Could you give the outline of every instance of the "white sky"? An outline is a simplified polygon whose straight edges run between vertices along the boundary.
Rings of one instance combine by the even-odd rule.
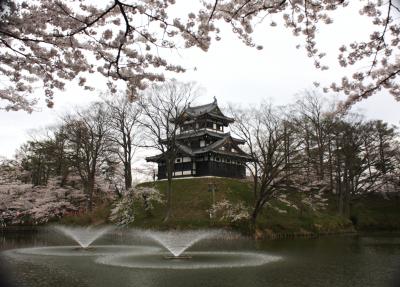
[[[272,98],[276,104],[287,104],[293,102],[296,94],[305,90],[314,88],[313,83],[315,81],[327,84],[340,79],[345,74],[336,65],[337,49],[341,44],[365,37],[369,31],[367,23],[354,8],[336,12],[341,15],[334,18],[334,24],[320,28],[318,35],[319,46],[329,54],[326,60],[330,65],[331,69],[325,72],[320,72],[314,68],[312,60],[307,57],[304,50],[295,48],[296,44],[301,43],[302,39],[293,37],[290,31],[284,28],[267,26],[271,19],[266,19],[264,24],[259,24],[255,36],[257,43],[264,45],[264,49],[260,51],[247,47],[238,40],[228,28],[224,29],[222,35],[223,39],[219,42],[214,42],[209,51],[205,53],[196,48],[188,50],[180,50],[179,55],[174,51],[168,51],[164,52],[167,58],[181,63],[188,71],[183,74],[170,75],[182,81],[195,81],[206,91],[198,100],[198,104],[212,102],[213,95],[217,97],[219,104],[236,103],[240,104],[257,103],[265,99]],[[0,156],[12,157],[18,147],[28,139],[30,130],[43,128],[56,122],[60,115],[75,108],[96,100],[101,92],[106,90],[103,78],[99,77],[94,80],[97,88],[95,92],[85,91],[72,82],[64,92],[59,92],[55,98],[55,108],[51,109],[44,107],[41,111],[30,114],[23,112],[10,112],[0,111]],[[352,109],[361,111],[367,118],[380,119],[387,121],[393,124],[399,124],[400,118],[400,103],[386,93],[382,92],[356,105]]]

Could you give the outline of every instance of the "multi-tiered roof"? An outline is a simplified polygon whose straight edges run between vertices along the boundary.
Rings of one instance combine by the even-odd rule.
[[[224,115],[217,104],[215,97],[213,102],[209,104],[187,108],[179,117],[176,122],[179,126],[179,133],[176,137],[176,144],[179,151],[178,160],[176,168],[182,169],[179,158],[182,158],[182,162],[192,162],[195,169],[192,167],[190,175],[216,175],[232,177],[244,177],[244,163],[250,160],[250,156],[240,149],[239,145],[244,144],[245,141],[231,136],[230,132],[225,132],[225,129],[235,120]],[[162,167],[163,158],[161,154],[153,157],[148,157],[147,161],[159,162],[159,179],[160,177],[160,164]],[[232,173],[219,171],[221,165],[226,165],[222,168],[226,170],[240,168],[240,172],[232,170]],[[186,175],[182,170],[182,175]],[[208,162],[207,166],[203,163]]]

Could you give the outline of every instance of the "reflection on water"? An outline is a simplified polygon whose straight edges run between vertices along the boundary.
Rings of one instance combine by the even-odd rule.
[[[48,246],[42,247],[22,248],[9,250],[3,253],[8,256],[12,256],[16,254],[28,255],[51,256],[93,256],[91,257],[100,256],[104,256],[109,255],[115,256],[119,255],[120,256],[124,255],[129,254],[153,253],[159,251],[159,248],[150,246],[143,246],[121,245],[97,245],[94,247],[85,248],[74,246]]]
[[[217,255],[226,252],[235,252],[243,254],[269,254],[283,259],[258,266],[251,266],[240,268],[187,269],[183,270],[135,268],[97,264],[91,256],[54,256],[26,255],[19,253],[15,256],[8,256],[6,251],[0,255],[2,261],[18,286],[42,287],[53,286],[94,286],[98,287],[109,286],[128,287],[139,286],[243,286],[282,287],[301,286],[346,287],[350,286],[361,287],[373,287],[398,286],[393,283],[395,275],[400,269],[400,235],[375,235],[371,236],[348,236],[261,242],[245,240],[230,241],[226,242],[222,240],[201,242],[188,251],[193,254],[210,254],[204,259],[200,256],[198,260],[228,260]],[[69,240],[47,230],[35,233],[29,232],[0,233],[0,249],[4,250],[24,247],[72,245]],[[94,244],[103,245],[111,244],[120,245],[131,245],[144,244],[122,234],[115,233],[106,236]],[[127,255],[121,259],[115,258],[109,261],[121,261],[133,265],[138,263],[134,257]],[[164,260],[153,255],[140,258],[148,262]],[[237,260],[243,260],[240,255]]]
[[[280,260],[282,259],[276,256],[272,256],[267,254],[252,252],[238,252],[202,251],[200,252],[186,252],[186,258],[172,257],[168,254],[162,252],[158,252],[143,254],[134,254],[122,256],[104,256],[97,259],[96,263],[120,267],[148,269],[206,269],[229,268],[239,268],[260,266],[266,264]]]

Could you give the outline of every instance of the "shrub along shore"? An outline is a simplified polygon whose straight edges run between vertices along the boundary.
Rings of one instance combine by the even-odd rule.
[[[305,190],[293,188],[284,192],[277,198],[271,200],[264,209],[256,224],[255,230],[250,231],[249,217],[251,216],[253,200],[252,186],[250,181],[223,178],[193,178],[173,180],[172,216],[164,223],[165,203],[155,202],[150,204],[139,200],[133,202],[133,212],[134,218],[129,227],[161,229],[183,229],[224,228],[238,231],[244,234],[253,233],[257,239],[266,238],[272,239],[302,237],[314,237],[322,235],[353,233],[360,231],[400,231],[400,199],[398,194],[372,194],[351,198],[351,214],[347,217],[338,215],[337,199],[335,195],[323,189],[317,184]],[[109,217],[105,216],[111,207],[102,205],[99,210],[94,210],[90,215],[69,217],[64,217],[60,222],[67,224],[76,224],[105,223],[109,221]],[[138,188],[151,187],[163,194],[167,187],[167,181],[159,181],[140,184]],[[212,191],[211,185],[215,185],[215,192]],[[104,216],[99,219],[96,215]]]

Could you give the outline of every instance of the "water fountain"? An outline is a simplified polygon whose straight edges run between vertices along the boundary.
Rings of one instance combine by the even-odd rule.
[[[182,255],[186,250],[201,240],[214,237],[221,233],[220,231],[210,230],[198,230],[194,231],[145,231],[144,235],[152,239],[160,244],[172,254],[164,256],[165,259],[189,259],[192,257],[188,255]]]
[[[174,231],[124,230],[117,230],[119,236],[128,235],[124,241],[131,245],[117,245],[115,241],[110,238],[106,239],[111,245],[93,245],[94,241],[114,229],[109,227],[91,228],[57,226],[52,228],[73,239],[78,244],[70,246],[40,246],[8,250],[3,254],[19,259],[24,260],[33,256],[56,256],[67,257],[78,265],[91,260],[99,264],[120,267],[143,269],[194,269],[217,268],[237,268],[263,265],[267,263],[277,261],[281,258],[261,252],[249,251],[247,247],[238,249],[241,240],[248,240],[236,234],[218,230]],[[195,250],[190,250],[192,246],[205,239],[210,239],[202,247],[207,246],[207,251]],[[74,260],[79,256],[85,256],[89,259]],[[229,251],[229,244],[235,246],[233,251]],[[154,246],[155,241],[165,249]],[[42,262],[47,262],[44,258]]]
[[[96,263],[113,266],[141,269],[196,269],[219,268],[226,268],[258,266],[279,260],[281,258],[260,252],[243,251],[221,251],[221,249],[205,251],[189,251],[190,248],[201,240],[210,239],[215,240],[207,243],[213,245],[231,240],[235,243],[241,237],[236,234],[228,233],[223,231],[213,230],[179,231],[148,231],[134,230],[133,235],[140,238],[148,238],[164,247],[168,251],[168,255],[163,252],[153,252],[138,254],[126,254],[100,257],[95,260]]]
[[[84,227],[71,227],[56,225],[54,228],[75,241],[83,249],[90,250],[89,246],[96,240],[105,234],[113,229],[113,228],[109,226],[97,227],[90,227],[92,226]]]
[[[115,230],[115,228],[111,226],[93,227],[94,226],[83,227],[55,225],[50,228],[50,229],[62,234],[73,240],[77,244],[73,245],[51,246],[40,246],[16,249],[15,252],[19,254],[31,255],[58,256],[96,256],[130,254],[138,254],[157,251],[161,249],[153,246],[133,245],[117,245],[113,244],[109,245],[97,245],[93,246],[93,243],[102,236]]]

